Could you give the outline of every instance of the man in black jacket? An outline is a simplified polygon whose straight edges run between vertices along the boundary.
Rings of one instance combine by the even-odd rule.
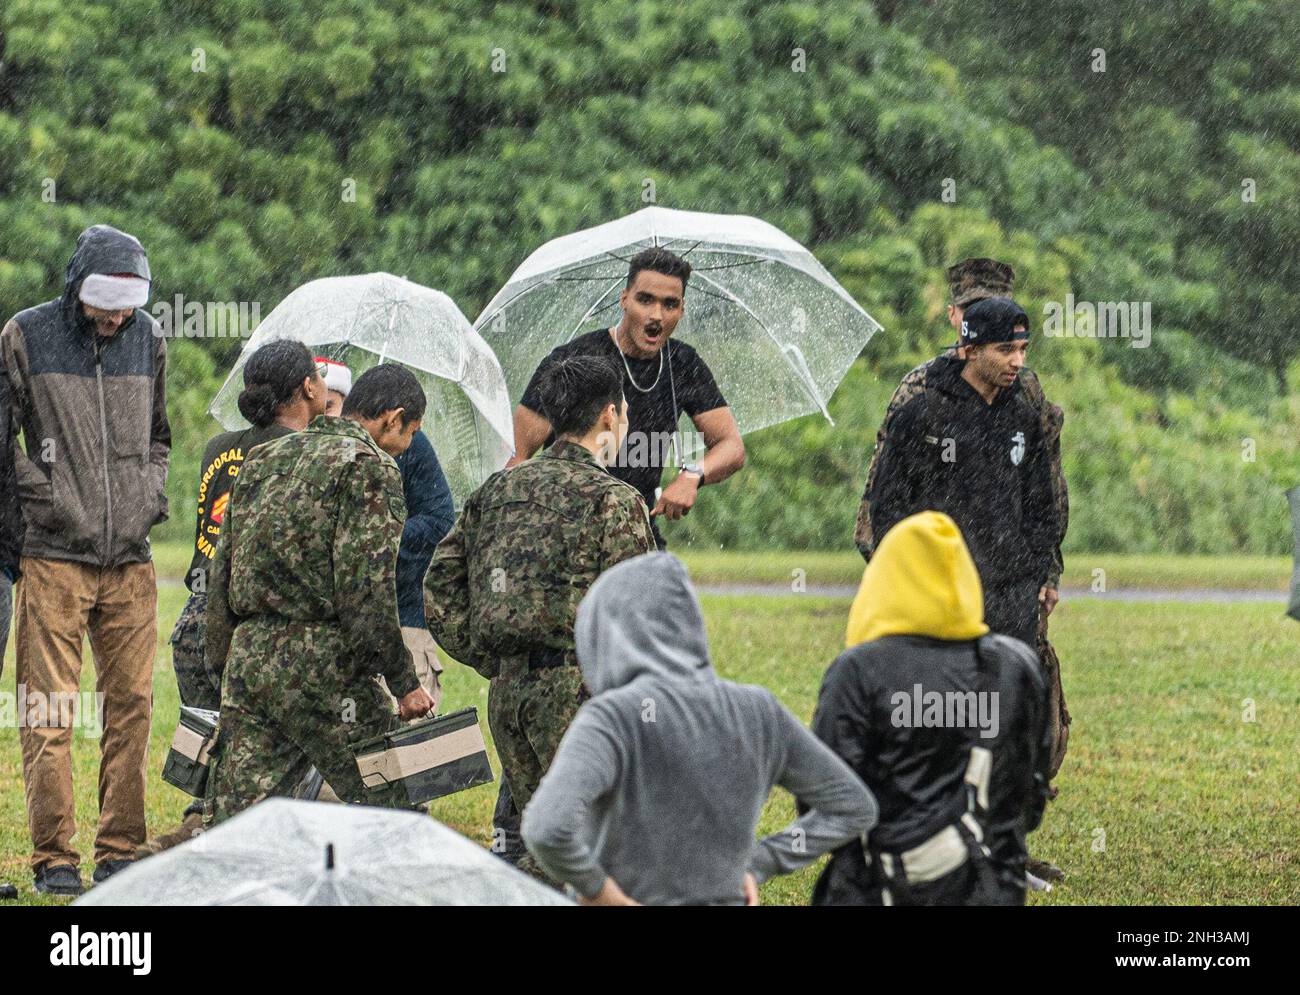
[[[885,534],[868,566],[850,613],[846,650],[833,662],[822,683],[812,730],[854,769],[878,800],[881,818],[864,842],[855,840],[836,851],[813,891],[813,904],[1016,905],[1025,901],[1026,835],[1039,825],[1047,794],[1050,747],[1047,687],[1032,649],[1014,639],[990,634],[982,619],[982,592],[972,558],[955,523],[944,513],[926,512],[907,517]]]
[[[23,526],[13,466],[13,445],[9,429],[9,390],[7,378],[0,376],[0,676],[3,672],[3,664],[12,614],[12,586],[17,577],[20,555]],[[0,899],[15,898],[17,893],[13,885],[0,882]]]
[[[0,674],[3,674],[3,664],[12,613],[12,586],[18,575],[24,525],[17,493],[13,456],[14,446],[10,431],[9,384],[7,378],[0,376]]]
[[[879,538],[906,516],[929,509],[947,512],[960,527],[979,571],[985,598],[985,618],[992,630],[1034,645],[1040,601],[1048,596],[1047,585],[1059,532],[1046,448],[1038,415],[1021,395],[1018,378],[1029,342],[1029,320],[1023,309],[1008,298],[990,298],[972,305],[962,318],[960,355],[936,359],[927,373],[926,390],[900,409],[889,426],[872,494],[872,530]]]

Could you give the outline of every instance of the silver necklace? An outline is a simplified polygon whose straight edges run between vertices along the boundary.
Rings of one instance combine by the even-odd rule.
[[[642,388],[635,380],[631,372],[626,355],[623,351],[619,339],[618,325],[613,328],[617,348],[622,361],[629,381],[636,390],[643,394],[647,394],[654,390],[661,378],[664,367],[664,352],[667,346],[667,341],[665,341],[664,348],[659,351],[659,368],[655,380],[649,387]]]

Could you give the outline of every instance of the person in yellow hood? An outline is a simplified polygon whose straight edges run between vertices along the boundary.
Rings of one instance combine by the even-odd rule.
[[[979,574],[959,528],[948,515],[927,510],[903,519],[885,534],[865,572],[849,616],[845,649],[823,677],[812,731],[846,761],[879,800],[879,822],[864,840],[855,840],[836,851],[814,888],[813,904],[1024,904],[1026,835],[1038,826],[1047,794],[1050,741],[1047,687],[1034,651],[1017,639],[989,632]]]
[[[990,632],[983,619],[983,592],[976,566],[954,521],[944,513],[929,511],[909,517],[890,542],[890,555],[879,559],[865,571],[850,612],[845,646],[849,647],[893,635],[919,635],[947,641],[975,639]]]

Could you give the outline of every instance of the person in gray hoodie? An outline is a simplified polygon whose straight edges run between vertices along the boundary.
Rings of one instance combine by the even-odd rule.
[[[522,833],[527,847],[549,875],[572,886],[584,904],[757,904],[757,886],[776,874],[792,872],[871,830],[878,814],[874,798],[857,776],[765,688],[719,680],[711,665],[702,613],[683,563],[670,553],[652,552],[625,561],[602,573],[578,608],[575,633],[577,656],[592,698],[582,706],[523,816]],[[809,810],[784,830],[756,842],[755,831],[766,799],[775,784],[786,788]]]

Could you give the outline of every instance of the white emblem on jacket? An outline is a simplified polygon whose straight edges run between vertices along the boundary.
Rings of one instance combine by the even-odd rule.
[[[1016,432],[1012,438],[1012,446],[1010,450],[1010,457],[1013,464],[1017,466],[1021,463],[1025,453],[1025,440],[1023,432]]]

